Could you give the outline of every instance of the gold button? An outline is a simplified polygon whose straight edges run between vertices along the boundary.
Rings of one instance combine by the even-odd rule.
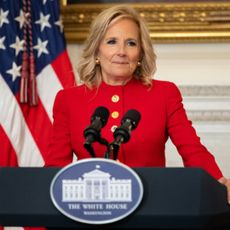
[[[113,116],[111,117],[115,119],[119,117],[119,112],[115,111],[113,112],[112,112],[111,116]]]
[[[111,131],[114,132],[116,130],[117,126],[115,125],[114,124],[111,128]]]
[[[111,100],[113,100],[111,101],[115,103],[119,101],[119,96],[117,95],[113,95]]]

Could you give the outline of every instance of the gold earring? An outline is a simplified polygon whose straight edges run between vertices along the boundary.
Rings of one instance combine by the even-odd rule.
[[[100,63],[99,57],[98,59],[97,57],[95,61],[96,65],[99,65]]]

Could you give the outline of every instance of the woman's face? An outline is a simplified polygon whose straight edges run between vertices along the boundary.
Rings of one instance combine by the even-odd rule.
[[[141,51],[140,42],[139,29],[135,22],[130,19],[124,18],[111,23],[107,30],[107,31],[99,46],[99,49],[97,57],[99,58],[103,80],[108,84],[113,85],[117,85],[124,84],[132,78],[138,62],[140,59],[140,55]]]

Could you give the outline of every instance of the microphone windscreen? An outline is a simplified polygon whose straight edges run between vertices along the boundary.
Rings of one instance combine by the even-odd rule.
[[[128,118],[131,121],[132,125],[132,129],[135,129],[137,126],[139,122],[141,117],[140,113],[136,110],[134,109],[130,109],[132,110],[128,110],[122,119],[121,123],[123,124]]]
[[[104,127],[106,124],[108,120],[109,116],[109,114],[110,114],[108,109],[106,107],[100,106],[101,107],[97,107],[94,112],[91,118],[91,121],[95,120],[96,117],[99,117],[100,118],[102,123],[102,127]]]

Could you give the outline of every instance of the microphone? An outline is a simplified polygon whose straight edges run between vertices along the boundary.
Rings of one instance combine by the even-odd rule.
[[[84,145],[89,145],[93,142],[98,141],[100,141],[101,137],[100,133],[101,129],[105,126],[108,120],[109,115],[109,111],[107,108],[100,106],[102,107],[97,107],[96,109],[91,117],[91,123],[84,131],[84,136],[86,139]]]
[[[113,143],[112,142],[114,153],[114,159],[116,160],[119,148],[121,144],[121,143],[125,143],[129,141],[131,135],[131,131],[135,129],[137,126],[139,122],[141,117],[140,113],[136,110],[134,109],[130,109],[132,110],[128,110],[126,114],[124,116],[121,121],[121,126],[117,127],[114,132],[114,137],[115,139]]]

